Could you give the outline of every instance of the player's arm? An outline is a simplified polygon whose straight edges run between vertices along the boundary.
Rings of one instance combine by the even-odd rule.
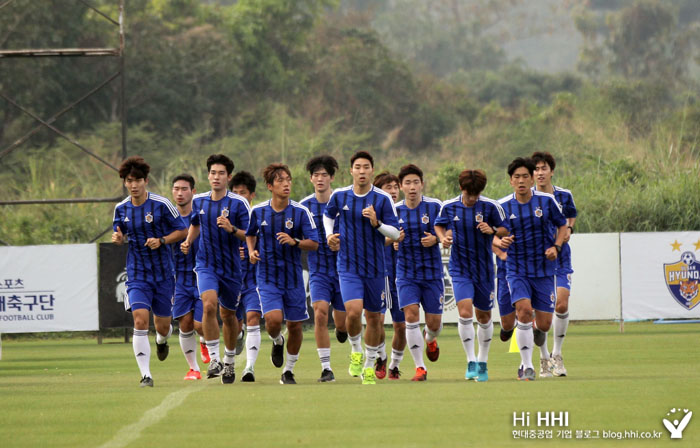
[[[499,237],[494,237],[494,239],[492,243],[492,250],[497,257],[502,260],[505,261],[507,257],[507,252],[501,249],[500,244],[501,246],[501,242]]]
[[[565,240],[569,234],[568,221],[562,213],[556,201],[550,200],[550,212],[551,220],[557,227],[556,239],[553,246],[545,250],[545,256],[550,260],[555,260],[561,251],[561,247]]]
[[[438,240],[443,246],[444,248],[448,248],[452,245],[453,241],[452,236],[448,234],[446,226],[435,223],[434,227]]]
[[[335,221],[335,219],[329,217],[324,214],[323,218],[323,222],[325,233],[326,233],[327,243],[329,247],[332,251],[338,251],[340,246],[340,233],[333,233]]]
[[[190,224],[185,240],[181,243],[180,248],[182,253],[186,255],[188,254],[191,247],[192,242],[199,236],[200,232],[200,226],[197,224]]]
[[[165,236],[158,238],[147,238],[145,245],[152,249],[157,249],[163,245],[175,243],[181,241],[187,237],[188,233],[188,229],[178,229]]]
[[[395,241],[399,239],[400,235],[398,227],[398,221],[393,202],[386,198],[380,206],[380,211],[381,217],[385,222],[379,219],[373,205],[371,205],[363,210],[363,215],[370,220],[372,227],[379,231],[385,237]]]
[[[261,260],[258,250],[254,249],[257,243],[257,236],[246,235],[245,237],[248,248],[250,263],[255,264]]]

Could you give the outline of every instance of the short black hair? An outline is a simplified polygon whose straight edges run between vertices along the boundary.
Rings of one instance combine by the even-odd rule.
[[[380,173],[374,178],[373,185],[378,188],[382,188],[383,186],[392,182],[395,182],[400,185],[399,178],[395,175],[392,174],[387,170]]]
[[[459,176],[459,181],[460,189],[470,195],[479,195],[484,189],[487,184],[487,177],[483,170],[478,169],[474,170],[467,169],[461,172]]]
[[[534,152],[531,157],[531,159],[536,166],[538,163],[543,162],[548,163],[550,170],[554,171],[556,164],[554,157],[548,152]]]
[[[338,168],[338,163],[335,158],[329,155],[322,155],[310,159],[306,165],[306,170],[312,175],[321,168],[324,168],[332,178]]]
[[[365,151],[358,151],[351,157],[350,162],[350,166],[352,167],[354,163],[357,159],[363,158],[369,160],[372,167],[373,169],[374,165],[374,161],[373,158],[369,152]]]
[[[246,171],[238,171],[232,178],[231,182],[229,182],[229,189],[232,189],[236,186],[240,185],[244,185],[250,193],[254,193],[256,188],[256,181],[253,175]]]
[[[173,185],[178,181],[183,180],[189,183],[192,190],[194,190],[195,186],[195,179],[190,175],[186,173],[183,173],[176,176],[172,179],[171,185]]]
[[[289,168],[286,164],[278,163],[272,163],[265,168],[262,173],[264,178],[267,185],[273,185],[275,178],[279,177],[281,178],[280,172],[284,172],[288,175],[290,179],[293,177]]]
[[[535,165],[531,159],[527,158],[518,157],[511,162],[508,166],[507,172],[511,178],[515,170],[521,167],[526,167],[532,177],[535,170]]]
[[[126,177],[131,176],[137,179],[147,179],[150,171],[150,167],[141,156],[131,156],[123,161],[119,168],[118,172],[121,179],[126,179]]]
[[[225,155],[221,154],[214,154],[209,156],[206,162],[207,167],[207,171],[211,171],[211,166],[215,164],[220,164],[225,166],[228,175],[232,174],[234,169],[234,162],[230,158]]]
[[[401,168],[398,175],[399,183],[400,185],[405,176],[412,174],[417,175],[423,183],[423,171],[419,167],[414,164],[409,164],[402,167]]]

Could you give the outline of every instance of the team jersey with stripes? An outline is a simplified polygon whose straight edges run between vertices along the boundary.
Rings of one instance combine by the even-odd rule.
[[[565,218],[577,218],[577,211],[571,191],[555,186],[554,187],[554,196],[561,208]],[[562,250],[557,259],[557,270],[562,270],[565,272],[572,272],[571,255],[571,249],[568,242],[562,245]]]
[[[191,249],[186,256],[180,249],[181,241],[173,244],[173,255],[175,267],[175,274],[178,283],[188,287],[193,287],[197,285],[196,280],[196,276],[194,270],[196,262],[196,255],[198,251],[199,237],[192,242]],[[192,211],[188,216],[181,216],[186,226],[189,227],[193,215]]]
[[[274,284],[279,288],[295,288],[303,285],[301,250],[288,244],[281,244],[277,239],[277,233],[286,233],[298,240],[308,239],[318,242],[319,235],[310,212],[305,206],[291,200],[286,208],[278,212],[273,209],[269,200],[253,207],[249,226],[245,235],[258,237],[258,249],[261,260],[257,264],[257,274],[258,286],[262,283]]]
[[[138,206],[133,206],[130,196],[115,206],[113,222],[114,232],[119,228],[128,239],[127,266],[127,279],[151,282],[158,282],[173,278],[174,270],[172,248],[168,245],[162,245],[157,249],[153,250],[145,245],[147,239],[164,237],[177,230],[187,229],[185,224],[174,205],[167,198],[148,192],[146,201]]]
[[[451,277],[466,277],[477,283],[484,283],[493,282],[494,276],[494,270],[492,246],[493,236],[484,233],[476,227],[482,222],[486,222],[490,227],[500,227],[505,225],[504,221],[505,217],[503,208],[496,201],[481,195],[473,206],[467,207],[462,201],[462,195],[444,202],[437,219],[436,224],[452,230],[453,241],[448,268]]]
[[[200,237],[199,248],[196,259],[196,271],[203,269],[211,270],[218,275],[242,282],[241,262],[239,249],[240,241],[233,233],[229,233],[217,225],[217,217],[225,216],[234,227],[244,230],[248,227],[250,208],[246,199],[239,195],[228,191],[224,197],[218,200],[211,200],[212,191],[195,195],[193,199],[193,212],[191,224],[200,227]]]
[[[551,276],[555,274],[556,262],[548,260],[545,255],[545,251],[554,245],[557,228],[566,224],[566,219],[553,195],[536,191],[534,191],[528,203],[522,204],[515,197],[515,193],[498,200],[506,214],[505,226],[515,238],[508,250],[506,265],[507,274],[530,277],[540,277]]]
[[[371,278],[384,277],[386,273],[384,258],[385,237],[376,229],[372,227],[370,219],[362,216],[362,211],[371,205],[373,206],[378,220],[387,225],[398,229],[398,221],[393,201],[389,194],[374,186],[365,195],[358,195],[354,193],[352,185],[338,189],[333,192],[323,214],[339,223],[340,247],[337,260],[337,269],[339,273],[352,273],[363,278]]]
[[[256,288],[257,283],[256,276],[256,265],[250,264],[250,258],[248,249],[245,241],[240,241],[240,248],[242,248],[245,257],[241,260],[242,282],[242,291],[248,290],[252,288]]]
[[[421,239],[425,237],[425,232],[435,235],[434,227],[443,203],[437,199],[422,196],[420,203],[413,209],[409,208],[403,200],[396,204],[399,228],[404,230],[405,234],[404,240],[400,242],[397,256],[398,264],[396,271],[397,279],[426,280],[442,279],[443,275],[442,261],[439,244],[426,248],[422,246]]]
[[[316,198],[314,193],[299,201],[301,204],[308,208],[311,213],[318,232],[319,246],[317,251],[312,251],[308,253],[308,262],[309,272],[327,275],[336,278],[337,276],[337,252],[332,251],[327,244],[327,238],[323,224],[323,216],[327,203],[321,203]],[[339,225],[338,219],[334,225],[334,230],[338,233]]]

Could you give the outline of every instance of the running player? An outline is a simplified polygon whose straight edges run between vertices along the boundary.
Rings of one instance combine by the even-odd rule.
[[[153,381],[150,370],[150,345],[148,340],[149,312],[152,311],[156,334],[157,355],[159,360],[165,360],[169,352],[167,340],[171,333],[172,301],[175,285],[172,251],[168,245],[182,240],[186,234],[186,227],[176,208],[165,198],[147,191],[148,177],[150,166],[140,156],[133,156],[126,159],[119,168],[119,175],[129,193],[128,197],[114,207],[112,243],[120,245],[128,241],[126,295],[124,304],[127,311],[131,312],[134,320],[133,347],[134,353],[141,375],[140,387],[153,387]]]
[[[361,151],[353,155],[350,162],[353,185],[333,191],[324,214],[324,225],[330,250],[339,251],[337,265],[342,295],[346,310],[346,323],[352,350],[349,372],[352,376],[362,375],[362,384],[376,384],[376,379],[374,368],[383,325],[381,314],[385,306],[382,296],[385,288],[385,267],[383,254],[385,238],[395,240],[399,237],[398,222],[392,198],[386,193],[371,184],[374,169],[373,158],[368,152]],[[363,308],[367,324],[365,336],[366,344],[366,355],[363,369],[363,359],[361,337]],[[338,233],[334,233],[334,223],[337,218],[340,222]]]
[[[467,358],[466,380],[488,381],[488,354],[493,333],[493,326],[491,316],[494,294],[494,278],[492,244],[493,235],[505,236],[508,232],[504,222],[504,211],[496,201],[481,195],[487,183],[487,178],[483,170],[463,170],[459,176],[461,195],[444,203],[436,223],[436,231],[444,247],[454,246],[451,251],[448,270],[452,278],[455,299],[457,303],[459,315],[458,330]],[[478,325],[479,354],[477,359],[474,352],[475,333],[473,323],[473,315],[476,314]],[[452,236],[447,234],[448,226],[453,232]]]
[[[257,265],[257,282],[267,331],[273,342],[271,360],[276,367],[281,367],[283,362],[284,337],[281,333],[282,320],[286,320],[288,334],[286,363],[280,380],[280,384],[296,384],[293,369],[298,358],[303,336],[302,322],[309,318],[307,309],[301,259],[301,250],[315,251],[318,247],[318,233],[311,214],[307,208],[294,201],[290,201],[292,177],[289,169],[286,165],[275,163],[265,168],[263,175],[268,189],[272,195],[271,199],[253,207],[249,226],[246,233],[246,239],[250,256],[250,262]],[[259,240],[259,250],[255,248]]]
[[[336,336],[340,343],[347,341],[347,333],[345,329],[346,314],[340,291],[337,269],[337,253],[330,250],[327,244],[325,230],[323,226],[323,213],[332,193],[331,184],[338,166],[337,162],[332,156],[323,155],[312,158],[307,164],[306,168],[310,176],[310,180],[314,187],[314,193],[303,199],[300,203],[310,210],[319,234],[319,247],[317,252],[309,252],[308,256],[309,276],[309,287],[314,314],[314,329],[318,355],[322,366],[322,372],[318,382],[331,382],[336,380],[330,362],[331,349],[328,328],[328,316],[329,308],[332,304]],[[335,223],[336,231],[339,223]]]
[[[387,238],[385,242],[384,252],[387,280],[385,290],[385,300],[390,310],[394,332],[392,340],[392,359],[389,369],[389,379],[398,381],[401,373],[399,369],[406,345],[406,321],[404,313],[399,304],[396,282],[397,252],[394,241]],[[375,177],[373,184],[389,194],[396,205],[399,196],[399,178],[385,170]],[[375,368],[376,377],[381,380],[386,376],[387,364],[387,357],[385,345],[385,333],[382,325],[382,333]],[[381,321],[384,322],[384,316]]]
[[[242,278],[240,263],[239,241],[245,237],[244,229],[248,226],[250,209],[247,201],[242,197],[227,190],[228,183],[231,179],[234,167],[233,160],[222,154],[213,154],[207,160],[208,178],[212,191],[195,195],[193,199],[193,214],[187,238],[181,245],[182,252],[187,254],[196,238],[201,234],[195,268],[200,293],[203,303],[203,329],[209,354],[211,359],[207,373],[208,378],[221,377],[222,384],[232,384],[235,379],[235,349],[238,332],[236,315]],[[220,359],[219,348],[219,328],[216,308],[220,308],[225,346],[223,364]]]
[[[420,330],[420,309],[422,305],[425,315],[425,345],[428,359],[434,363],[440,355],[437,340],[442,328],[442,321],[444,290],[442,258],[436,234],[437,217],[442,206],[441,201],[422,195],[424,184],[422,170],[414,164],[401,167],[398,177],[405,199],[397,204],[397,210],[401,232],[398,242],[398,257],[397,280],[399,304],[406,317],[406,335],[415,365],[417,371],[411,381],[427,381],[427,371],[423,358],[424,337]]]

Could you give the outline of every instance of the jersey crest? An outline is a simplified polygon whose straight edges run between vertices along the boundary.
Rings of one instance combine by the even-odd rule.
[[[422,223],[427,225],[430,222],[429,217],[427,213],[424,213],[421,218],[421,221]]]
[[[538,206],[535,210],[534,213],[534,214],[537,218],[541,218],[543,214],[542,208]]]
[[[294,227],[294,224],[292,219],[290,216],[285,222],[285,227],[290,230]]]
[[[480,212],[475,215],[475,220],[478,224],[479,223],[483,222],[483,214]]]
[[[153,221],[153,216],[152,212],[148,212],[145,217],[144,220],[148,223],[152,223]]]
[[[229,207],[224,207],[221,211],[221,216],[225,218],[228,218],[229,216]]]

